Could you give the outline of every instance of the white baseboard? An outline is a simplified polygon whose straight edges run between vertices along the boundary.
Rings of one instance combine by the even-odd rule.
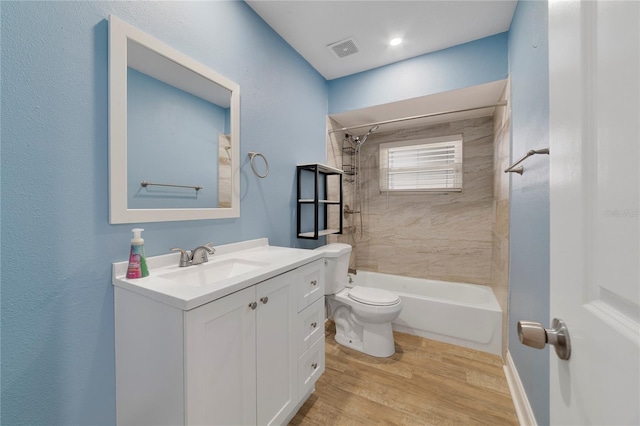
[[[504,368],[505,374],[515,407],[519,422],[521,426],[538,426],[530,404],[510,353],[507,350],[506,361]]]

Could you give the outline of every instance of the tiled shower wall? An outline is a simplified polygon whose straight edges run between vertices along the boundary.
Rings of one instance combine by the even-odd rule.
[[[497,107],[493,117],[494,147],[494,169],[493,198],[494,220],[492,232],[492,255],[490,284],[501,308],[503,319],[502,323],[503,327],[502,339],[503,345],[503,356],[506,356],[507,340],[508,312],[509,270],[509,226],[510,176],[503,171],[510,166],[510,110],[508,106]],[[507,83],[502,99],[509,99],[509,84]]]
[[[329,237],[329,242],[345,242],[355,246],[351,264],[359,269],[422,278],[490,285],[492,270],[492,253],[494,229],[494,166],[493,121],[491,116],[413,128],[373,133],[361,148],[362,218],[362,237],[358,215],[350,216],[345,221],[346,235]],[[378,184],[378,143],[385,142],[442,136],[463,134],[464,173],[462,193],[436,193],[388,194],[380,192]],[[329,165],[342,168],[342,133],[335,133],[329,138],[328,151]],[[352,209],[358,205],[354,200],[354,184],[345,182],[345,201]],[[330,121],[329,127],[339,127]]]
[[[231,143],[230,135],[226,135],[220,134],[218,142],[219,148],[218,152],[219,166],[218,178],[219,203],[218,207],[223,208],[231,208],[232,180],[230,151]]]

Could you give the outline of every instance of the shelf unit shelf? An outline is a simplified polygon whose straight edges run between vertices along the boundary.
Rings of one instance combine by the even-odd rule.
[[[317,201],[321,204],[341,204],[341,201],[337,200],[338,201],[328,200],[319,200]],[[308,204],[316,202],[312,199],[300,199],[297,201],[304,204]]]
[[[342,234],[343,224],[343,218],[341,213],[343,209],[343,171],[332,167],[316,163],[302,164],[297,166],[297,237],[303,239],[312,239],[316,240],[320,237],[332,234]],[[302,219],[303,213],[301,208],[305,205],[313,206],[313,231],[307,232],[302,232]],[[313,198],[302,198],[303,181],[303,173],[313,173]],[[339,229],[328,229],[329,206],[339,206]],[[328,192],[328,177],[335,176],[339,181],[339,200],[329,199]],[[323,217],[322,224],[320,218],[322,212]]]
[[[318,232],[318,236],[324,236],[332,234],[340,234],[339,230],[335,229],[326,229],[324,230],[319,230]],[[298,234],[298,238],[302,238],[315,239],[313,231],[309,232],[301,233]]]

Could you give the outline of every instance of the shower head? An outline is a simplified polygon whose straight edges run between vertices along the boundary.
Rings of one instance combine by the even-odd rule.
[[[369,130],[366,134],[361,137],[356,137],[354,140],[358,145],[359,146],[365,143],[366,140],[369,135],[377,130],[379,126],[377,125],[376,125],[369,129]]]

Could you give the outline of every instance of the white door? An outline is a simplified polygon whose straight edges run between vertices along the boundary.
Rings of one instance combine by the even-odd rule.
[[[256,423],[256,322],[255,287],[250,287],[184,313],[185,319],[185,382],[186,425],[248,425]]]
[[[569,361],[561,361],[551,351],[550,374],[550,418],[553,425],[586,424],[609,425],[640,424],[640,336],[640,228],[639,224],[640,168],[640,2],[588,1],[549,1],[550,130],[551,282],[550,315],[564,320],[569,330],[572,348]]]
[[[257,316],[257,425],[282,424],[298,402],[296,385],[297,365],[297,349],[296,332],[294,328],[297,311],[297,290],[294,273],[287,273],[258,284],[256,292],[258,306],[256,310]]]

